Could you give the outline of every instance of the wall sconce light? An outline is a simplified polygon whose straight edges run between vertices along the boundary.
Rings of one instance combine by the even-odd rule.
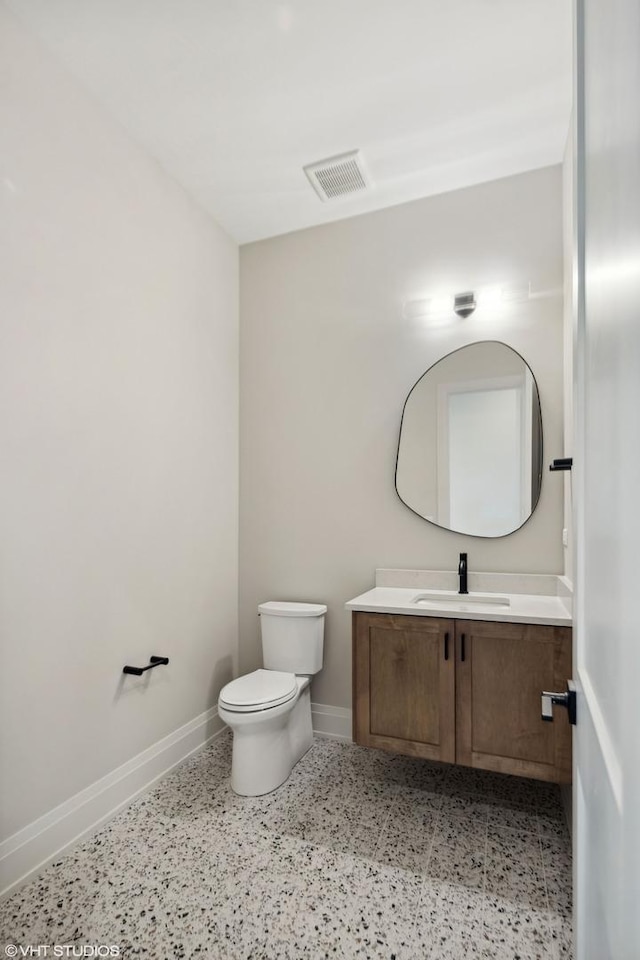
[[[530,283],[479,288],[479,291],[467,291],[463,293],[443,295],[417,300],[405,301],[403,305],[403,317],[407,320],[415,320],[424,318],[445,320],[451,317],[452,312],[461,318],[466,319],[479,307],[483,308],[494,307],[508,302],[527,301],[530,297]]]
[[[454,312],[460,317],[465,319],[475,311],[477,305],[474,292],[472,291],[454,295]]]

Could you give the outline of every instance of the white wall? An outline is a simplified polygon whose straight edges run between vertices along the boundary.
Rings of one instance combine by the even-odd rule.
[[[329,603],[325,667],[314,683],[313,700],[337,706],[351,705],[351,621],[343,606],[346,600],[372,586],[376,566],[455,569],[459,550],[468,550],[470,570],[562,573],[562,477],[545,469],[550,459],[562,455],[562,297],[532,300],[489,312],[479,309],[468,321],[434,329],[423,321],[402,320],[402,303],[443,288],[459,292],[483,283],[530,281],[543,288],[562,287],[562,223],[561,168],[549,168],[242,247],[241,251],[241,393],[240,640],[241,669],[259,664],[258,602],[269,599],[315,600]],[[436,528],[412,514],[398,499],[393,485],[399,423],[405,397],[419,376],[438,359],[458,346],[481,339],[501,339],[525,357],[539,382],[544,432],[545,466],[540,504],[531,520],[517,533],[496,541],[465,537]]]
[[[574,435],[574,361],[573,354],[575,299],[573,262],[574,256],[575,215],[573,174],[574,162],[573,137],[569,135],[563,162],[563,246],[564,268],[564,313],[563,317],[564,343],[564,457],[573,457]],[[573,582],[574,576],[573,481],[573,470],[564,473],[564,526],[566,530],[566,545],[564,549],[564,575]]]
[[[2,837],[6,837],[215,704],[220,686],[233,674],[237,645],[237,406],[238,402],[237,247],[76,85],[0,5],[2,256],[0,347],[0,428],[2,459],[0,562],[1,651],[0,736],[2,767]],[[140,679],[122,677],[124,663],[145,664],[151,654],[169,655],[171,662]]]

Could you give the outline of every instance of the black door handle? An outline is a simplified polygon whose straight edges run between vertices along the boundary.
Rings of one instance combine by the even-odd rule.
[[[461,635],[461,662],[464,662],[466,658],[466,654],[465,635],[463,632]]]
[[[543,720],[553,722],[553,704],[567,707],[570,725],[576,725],[576,686],[574,680],[567,680],[567,693],[560,693],[543,691],[541,696],[542,704],[542,708],[541,715]]]
[[[445,631],[444,638],[444,658],[446,662],[449,658],[449,633]]]

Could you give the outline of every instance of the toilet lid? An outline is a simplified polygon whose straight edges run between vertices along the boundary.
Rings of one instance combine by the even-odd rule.
[[[232,681],[223,688],[219,698],[222,704],[235,711],[247,711],[258,709],[265,709],[288,701],[295,695],[297,687],[295,674],[291,673],[260,669]]]

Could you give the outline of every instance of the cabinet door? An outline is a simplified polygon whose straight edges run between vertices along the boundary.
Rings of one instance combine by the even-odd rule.
[[[429,759],[453,762],[455,755],[455,621],[434,618],[362,613],[353,613],[354,671],[354,739],[358,744]]]
[[[541,719],[541,690],[565,691],[567,679],[571,677],[571,629],[551,626],[467,621],[457,620],[456,625],[456,763],[555,782],[571,782],[571,731],[566,711],[556,709],[553,724]]]

